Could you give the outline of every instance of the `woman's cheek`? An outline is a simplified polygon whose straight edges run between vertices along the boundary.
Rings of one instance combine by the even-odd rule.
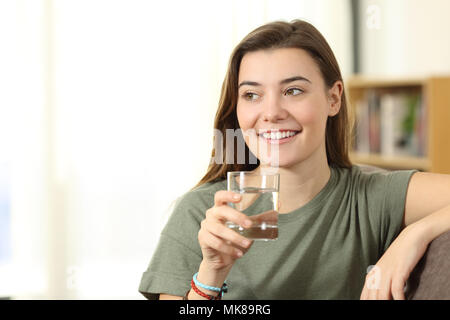
[[[297,115],[297,120],[301,126],[308,126],[315,123],[319,121],[319,117],[318,113],[313,110],[313,108],[303,108]]]
[[[241,108],[237,107],[237,112],[238,123],[240,127],[243,131],[253,128],[257,118],[257,115],[247,111],[247,112]]]
[[[252,116],[244,113],[244,114],[241,113],[239,107],[237,110],[237,114],[238,122],[239,126],[242,131],[242,134],[245,142],[248,146],[253,137],[253,132],[248,129],[252,129],[254,127],[253,125],[254,121]]]

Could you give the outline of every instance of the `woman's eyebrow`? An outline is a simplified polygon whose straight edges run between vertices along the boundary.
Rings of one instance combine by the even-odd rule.
[[[302,76],[294,76],[280,81],[280,84],[286,84],[297,80],[304,81],[311,83],[312,82],[308,79]],[[261,86],[261,84],[257,82],[251,81],[244,81],[240,83],[238,88],[239,88],[244,85],[257,86]]]

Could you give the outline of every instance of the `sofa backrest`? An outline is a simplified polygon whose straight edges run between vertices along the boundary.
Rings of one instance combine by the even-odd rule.
[[[425,254],[411,274],[407,286],[405,295],[407,299],[416,300],[450,300],[450,230],[432,241],[429,246]]]

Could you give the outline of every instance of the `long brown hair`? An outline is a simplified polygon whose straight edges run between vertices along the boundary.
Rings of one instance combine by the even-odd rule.
[[[238,76],[241,60],[246,53],[259,50],[283,48],[297,48],[305,50],[317,63],[327,88],[331,88],[336,81],[342,81],[341,73],[336,59],[328,43],[319,31],[313,25],[301,20],[294,20],[291,22],[277,21],[266,24],[249,33],[236,47],[232,52],[227,71],[222,87],[218,109],[215,116],[214,127],[222,133],[223,140],[222,153],[224,159],[223,163],[210,163],[207,172],[194,188],[208,182],[225,179],[228,171],[251,171],[257,168],[260,163],[258,159],[255,165],[246,162],[240,165],[237,160],[236,144],[232,141],[234,148],[234,160],[230,165],[225,159],[227,150],[226,129],[240,129],[237,119],[236,108],[238,96]],[[326,149],[327,161],[330,166],[350,168],[352,164],[348,155],[350,139],[350,121],[348,116],[347,103],[344,89],[341,98],[341,107],[339,113],[332,117],[328,117],[326,128]],[[212,158],[216,158],[216,144],[212,152]],[[251,152],[245,144],[245,156]]]

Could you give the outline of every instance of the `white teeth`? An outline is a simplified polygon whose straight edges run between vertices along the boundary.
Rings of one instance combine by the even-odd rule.
[[[266,139],[277,140],[293,136],[297,133],[293,131],[284,131],[282,132],[274,132],[268,133],[266,132],[261,135]]]

